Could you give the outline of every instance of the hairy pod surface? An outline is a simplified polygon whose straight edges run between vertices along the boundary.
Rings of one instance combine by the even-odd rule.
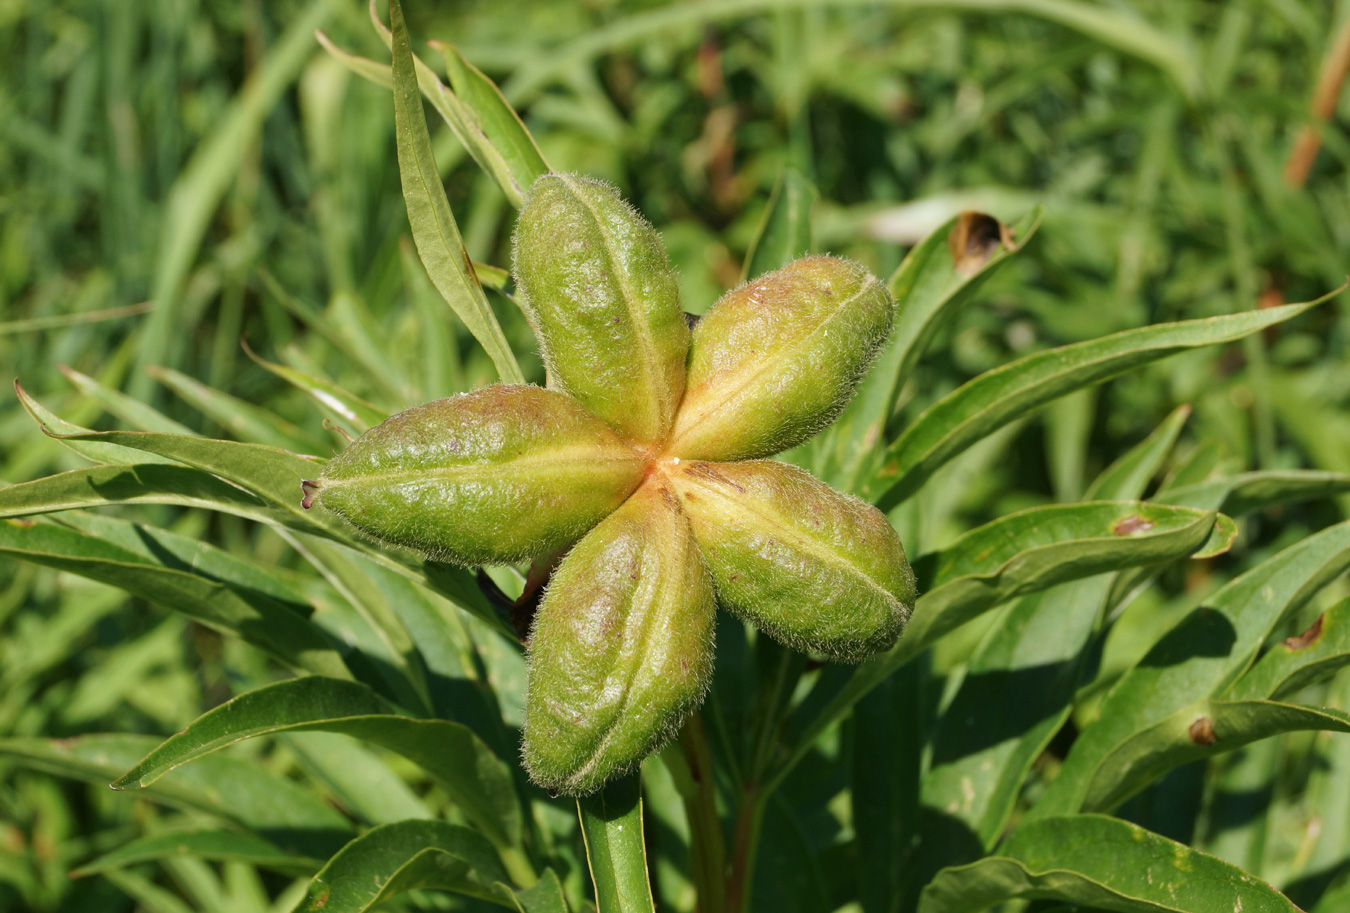
[[[538,335],[551,380],[632,441],[651,444],[666,437],[684,391],[689,332],[679,301],[677,281],[658,233],[608,185],[590,178],[555,173],[542,176],[534,185],[519,218],[515,235],[514,268],[521,300]]]
[[[677,498],[658,481],[644,485],[618,510],[583,538],[565,557],[544,594],[531,636],[523,757],[531,778],[541,786],[566,793],[589,793],[663,745],[678,728],[685,714],[701,701],[712,674],[715,606],[711,579]]]
[[[799,444],[827,425],[843,407],[890,331],[895,303],[884,285],[859,264],[831,257],[805,257],[726,294],[704,315],[693,332],[688,371],[688,387],[672,432],[669,452],[685,459],[729,461],[766,457]]]
[[[841,661],[856,661],[893,645],[907,622],[916,595],[914,577],[897,535],[883,514],[863,501],[838,493],[803,470],[776,461],[758,460],[727,464],[683,462],[669,471],[670,484],[679,494],[699,546],[714,578],[719,605],[748,619],[791,648],[815,651]]]
[[[573,542],[620,505],[643,478],[643,460],[605,424],[562,392],[522,385],[497,385],[415,407],[393,416],[363,434],[325,466],[314,502],[335,512],[367,535],[440,559],[469,564],[503,563],[534,556]]]

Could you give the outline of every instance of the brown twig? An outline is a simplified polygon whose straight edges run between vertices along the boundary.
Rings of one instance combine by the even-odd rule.
[[[1310,108],[1310,122],[1301,129],[1288,158],[1284,172],[1284,181],[1292,188],[1301,188],[1305,183],[1321,146],[1321,132],[1324,125],[1332,117],[1344,83],[1350,70],[1350,16],[1347,16],[1331,45],[1323,63]]]

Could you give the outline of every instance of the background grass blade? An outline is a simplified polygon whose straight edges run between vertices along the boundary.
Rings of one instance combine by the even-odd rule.
[[[757,231],[747,253],[741,277],[743,283],[784,266],[791,261],[812,252],[813,241],[812,213],[818,196],[816,189],[806,177],[794,169],[789,168],[783,170],[773,188]]]
[[[160,234],[160,252],[151,299],[156,303],[145,325],[138,362],[142,367],[167,361],[172,367],[182,346],[174,338],[182,318],[181,298],[186,280],[210,221],[229,185],[236,179],[240,160],[248,147],[255,143],[267,116],[313,52],[313,34],[340,5],[334,0],[310,0],[301,16],[294,20],[277,42],[260,71],[255,74],[197,150],[171,190]],[[142,400],[151,392],[147,377],[135,375],[132,391]]]
[[[1111,47],[1144,59],[1168,73],[1188,96],[1200,91],[1199,65],[1190,49],[1184,44],[1159,31],[1140,18],[1124,12],[1072,0],[890,0],[898,8],[1021,13],[1041,17],[1079,31]],[[621,19],[571,42],[551,54],[521,68],[505,88],[507,97],[517,102],[528,100],[548,83],[583,62],[610,51],[637,43],[652,34],[675,28],[709,24],[724,19],[751,16],[792,7],[815,8],[861,4],[860,0],[704,0],[700,2],[674,5]]]
[[[285,365],[275,363],[262,358],[246,347],[246,352],[257,364],[301,390],[338,421],[351,428],[354,436],[388,418],[388,413],[347,391],[331,381],[308,374]]]
[[[246,441],[301,453],[329,454],[332,449],[328,442],[283,419],[272,412],[224,393],[204,383],[173,369],[151,365],[146,368],[146,372],[231,434]]]
[[[200,812],[235,823],[288,851],[304,857],[326,858],[350,838],[352,825],[340,813],[304,787],[244,759],[216,755],[170,776],[145,792],[146,799]],[[21,766],[84,780],[104,787],[153,748],[157,740],[142,735],[99,735],[57,740],[25,738],[0,738],[0,756]]]
[[[194,565],[175,555],[151,557],[120,548],[98,537],[47,522],[15,523],[0,523],[0,553],[110,584],[217,629],[241,637],[295,670],[347,678],[351,675],[330,640],[300,612],[272,596],[196,573]],[[200,545],[202,553],[211,547]]]
[[[83,865],[71,873],[73,877],[84,877],[106,871],[164,859],[187,856],[201,859],[244,862],[288,874],[306,874],[320,868],[322,861],[286,853],[268,841],[254,834],[220,829],[191,829],[155,834],[134,840]]]

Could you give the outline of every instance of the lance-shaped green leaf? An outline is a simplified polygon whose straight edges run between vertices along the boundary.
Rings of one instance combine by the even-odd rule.
[[[822,680],[820,687],[835,689],[832,695],[802,703],[808,715],[796,724],[791,755],[776,776],[780,778],[807,753],[809,745],[868,691],[944,634],[1006,600],[1059,584],[1111,571],[1174,560],[1190,555],[1210,542],[1219,514],[1138,502],[1101,502],[1036,508],[1006,517],[967,533],[941,553],[924,556],[915,564],[921,583],[931,588],[918,597],[906,634],[891,650],[862,664],[845,682]]]
[[[251,359],[265,369],[303,392],[331,416],[359,433],[387,418],[388,413],[341,387],[332,381],[309,374],[286,365],[275,363],[260,357],[245,344],[244,349]]]
[[[191,561],[166,549],[159,552],[134,552],[100,538],[47,522],[0,522],[0,553],[106,583],[180,613],[217,630],[239,636],[293,669],[346,678],[350,674],[331,641],[303,615],[271,594],[199,571]],[[236,561],[223,553],[201,546],[214,554],[205,557],[226,564]]]
[[[215,510],[265,522],[277,522],[280,514],[256,496],[203,471],[184,466],[156,463],[92,466],[0,488],[0,518],[11,518],[113,504],[166,504]]]
[[[325,465],[323,460],[264,445],[212,439],[198,436],[131,431],[69,433],[59,436],[60,440],[74,442],[102,442],[168,459],[221,478],[258,497],[272,510],[285,515],[284,525],[340,539],[349,538],[342,524],[334,519],[305,512],[297,495],[303,480],[319,473]]]
[[[987,216],[969,212],[951,219],[912,250],[886,283],[896,302],[895,325],[890,339],[859,386],[858,394],[821,438],[824,477],[851,491],[873,472],[885,452],[878,446],[901,389],[933,338],[1013,256],[1022,251],[1041,223],[1039,207],[1010,229]],[[966,257],[967,268],[958,272],[955,250],[969,251],[973,239],[981,253],[977,270],[970,272],[971,258]],[[1004,244],[1004,236],[1011,236],[1011,244]]]
[[[496,84],[470,63],[453,43],[431,42],[431,46],[442,54],[455,97],[461,102],[461,111],[472,133],[481,134],[489,148],[482,157],[490,161],[489,171],[506,190],[508,197],[517,208],[522,205],[529,189],[537,179],[550,170],[540,150],[518,115],[502,95]]]
[[[400,176],[413,239],[432,282],[492,360],[503,382],[522,383],[524,378],[472,266],[448,202],[435,161],[421,101],[416,65],[399,0],[390,0],[392,36],[394,111]]]
[[[1028,813],[1033,818],[1072,812],[1082,808],[1102,760],[1122,742],[1196,701],[1220,695],[1244,672],[1279,621],[1296,610],[1320,588],[1350,567],[1350,523],[1342,523],[1298,542],[1229,583],[1181,621],[1152,648],[1144,659],[1124,674],[1101,704],[1097,719],[1081,731],[1056,779]]]
[[[1005,424],[1066,393],[1109,379],[1130,369],[1193,348],[1230,342],[1301,314],[1332,296],[1325,296],[1314,301],[1230,315],[1146,327],[1030,355],[975,378],[927,409],[888,449],[884,463],[865,490],[883,511],[895,506],[917,490],[925,480],[952,457]]]
[[[1350,474],[1324,471],[1291,469],[1253,471],[1165,489],[1153,499],[1161,503],[1221,510],[1233,516],[1240,516],[1278,504],[1328,497],[1350,491]]]
[[[578,800],[578,810],[598,909],[610,913],[652,913],[655,909],[647,866],[640,782],[640,776],[636,773],[612,783],[597,793]]]
[[[256,834],[231,830],[198,828],[166,831],[137,838],[71,871],[71,877],[81,877],[159,860],[188,857],[222,861],[236,861],[290,874],[313,872],[322,866],[322,861],[288,853]]]
[[[1020,826],[995,855],[966,866],[944,869],[923,892],[917,913],[977,913],[994,905],[1018,899],[1063,901],[1093,908],[1135,913],[1297,913],[1294,905],[1273,888],[1231,864],[1121,820],[1097,815],[1061,816]]]
[[[510,904],[494,886],[508,880],[491,846],[481,835],[470,829],[436,821],[409,820],[378,826],[353,840],[339,851],[311,881],[304,901],[297,908],[296,913],[364,913],[392,897],[416,889],[445,890],[505,905]]]
[[[895,383],[903,383],[938,332],[948,324],[999,269],[1024,248],[1039,226],[1043,213],[1038,207],[1014,226],[1005,226],[989,215],[966,211],[952,218],[912,250],[886,283],[898,304],[894,340],[887,350],[886,366],[895,376]]]
[[[1151,500],[1157,503],[1216,510],[1235,516],[1241,516],[1277,505],[1330,497],[1350,490],[1350,475],[1337,472],[1292,469],[1288,470],[1262,470],[1198,481],[1190,481],[1174,486],[1166,484]],[[1119,576],[1113,587],[1109,605],[1116,606],[1129,594],[1137,592],[1146,580],[1157,573],[1158,568],[1141,568]]]
[[[923,803],[967,824],[987,849],[1003,832],[1028,771],[1068,716],[1087,643],[1102,616],[1115,574],[1103,574],[1063,584],[1018,600],[979,645],[956,694],[940,718],[933,736],[931,762],[922,782]],[[1154,433],[1111,465],[1090,487],[1087,498],[1138,498],[1169,454],[1191,409],[1183,406],[1173,412]],[[943,865],[969,861],[958,846],[941,846],[937,837],[923,841],[925,853],[944,853]]]
[[[1091,502],[1035,508],[1007,516],[963,535],[941,553],[924,555],[917,565],[921,579],[933,581],[916,610],[907,636],[897,649],[907,658],[944,634],[1008,598],[1106,571],[1163,562],[1192,554],[1208,542],[1219,515],[1209,511],[1129,501],[1123,502]]]
[[[642,480],[643,460],[600,421],[563,393],[522,385],[499,385],[419,406],[394,416],[361,436],[327,465],[317,485],[308,486],[314,504],[333,511],[370,536],[442,559],[467,564],[504,563],[542,554],[572,542],[617,507]]]
[[[69,422],[47,409],[27,392],[16,379],[14,383],[16,395],[25,409],[44,431],[52,435],[70,450],[94,462],[124,465],[156,462],[173,463],[173,460],[152,456],[112,444],[66,440],[63,436],[67,435],[93,433],[90,429]]]
[[[770,456],[806,440],[826,426],[843,409],[891,328],[894,303],[883,285],[862,266],[836,257],[805,257],[724,295],[698,322],[691,342],[688,385],[667,450],[683,459],[730,461]]]
[[[1155,780],[1183,764],[1236,749],[1258,740],[1291,731],[1319,731],[1350,732],[1350,715],[1330,708],[1317,708],[1264,700],[1221,701],[1205,699],[1182,709],[1140,731],[1114,747],[1095,767],[1082,804],[1087,811],[1110,811]]]
[[[1320,615],[1307,630],[1274,645],[1225,695],[1226,699],[1237,700],[1256,698],[1282,699],[1330,676],[1350,663],[1350,598],[1337,603]]]
[[[915,599],[914,577],[895,531],[881,513],[858,499],[837,493],[805,471],[777,461],[762,460],[728,464],[681,461],[665,469],[688,512],[694,534],[716,581],[718,604],[748,619],[775,638],[796,649],[817,651],[839,660],[854,661],[892,645],[904,627]]]
[[[550,173],[535,183],[518,221],[514,239],[514,269],[522,303],[538,336],[551,380],[629,439],[648,444],[665,438],[684,393],[689,331],[679,300],[679,287],[659,234],[608,185],[589,177]]]
[[[572,793],[589,793],[660,748],[676,732],[685,714],[701,701],[712,674],[714,603],[711,579],[677,498],[660,483],[646,485],[574,547],[557,569],[541,603],[530,640],[529,673],[523,758],[532,779],[545,788]]]
[[[774,186],[755,237],[746,256],[741,279],[745,282],[785,266],[794,259],[808,254],[812,246],[812,211],[818,195],[815,186],[800,172],[790,168],[783,170]]]
[[[457,73],[443,42],[429,42],[446,56],[454,91],[444,85],[422,60],[413,55],[416,77],[420,89],[478,165],[497,182],[513,206],[519,208],[533,180],[549,169],[523,124],[493,83],[475,69],[469,78]],[[319,40],[333,56],[354,72],[376,84],[389,88],[394,84],[391,67],[339,50],[320,32]],[[393,50],[393,33],[380,21],[375,2],[371,0],[369,7],[371,22],[387,47]]]
[[[337,46],[326,34],[323,30],[316,30],[315,37],[321,46],[336,60],[353,73],[374,84],[390,90],[393,84],[392,66],[349,52]]]
[[[469,728],[443,720],[421,720],[395,715],[391,706],[368,688],[356,683],[313,676],[290,680],[245,693],[197,718],[187,729],[162,743],[112,784],[117,789],[149,786],[173,769],[243,739],[287,731],[321,731],[341,733],[382,746],[411,760],[431,773],[461,809],[467,819],[499,847],[508,847],[520,839],[520,816],[508,770]]]
[[[305,786],[270,772],[254,761],[217,755],[175,773],[145,791],[146,798],[175,807],[197,810],[239,825],[287,851],[306,857],[326,858],[351,836],[352,827],[344,816]],[[34,769],[91,782],[103,788],[156,745],[156,739],[139,735],[109,734],[50,740],[31,738],[0,739],[0,758]]]
[[[569,907],[557,874],[551,868],[545,870],[533,885],[525,889],[512,889],[510,897],[519,913],[569,913]]]

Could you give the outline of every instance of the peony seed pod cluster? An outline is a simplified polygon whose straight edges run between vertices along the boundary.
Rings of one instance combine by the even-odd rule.
[[[371,536],[443,560],[472,565],[524,562],[552,570],[530,630],[523,759],[532,781],[552,791],[590,793],[662,747],[702,699],[713,673],[715,607],[733,612],[790,647],[853,662],[893,645],[908,620],[915,594],[914,578],[898,537],[881,512],[796,468],[767,458],[806,440],[835,419],[890,331],[895,304],[883,284],[858,264],[824,255],[802,258],[728,293],[690,330],[679,300],[677,282],[658,233],[606,184],[577,175],[547,174],[532,187],[515,232],[514,271],[519,297],[540,342],[551,386],[498,385],[415,407],[366,432],[329,463],[306,497]]]

